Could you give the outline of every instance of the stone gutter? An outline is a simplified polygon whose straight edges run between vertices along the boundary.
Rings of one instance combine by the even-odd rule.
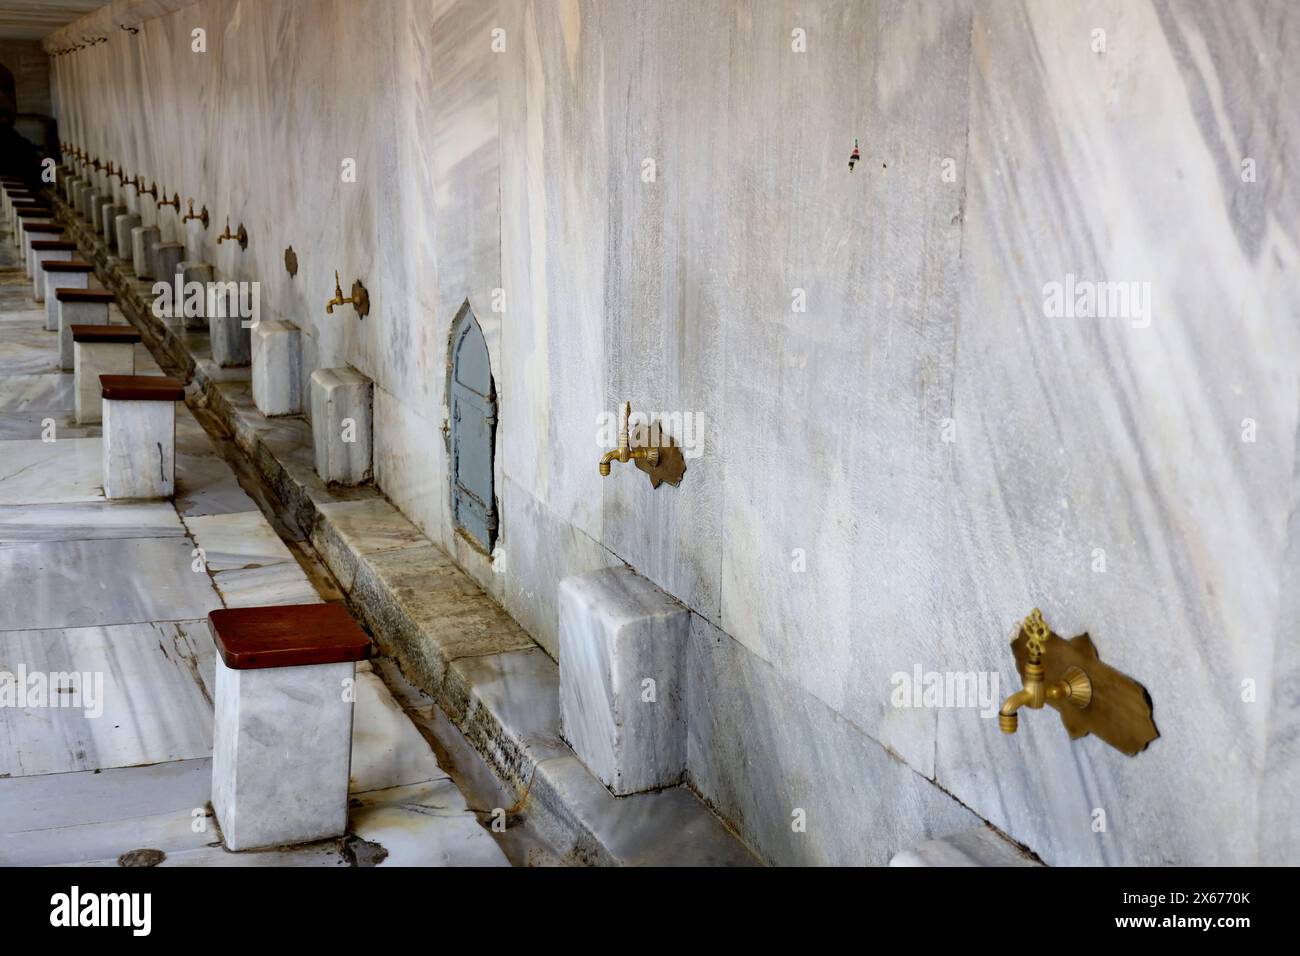
[[[221,369],[212,361],[206,332],[176,328],[151,313],[152,284],[136,278],[129,264],[110,255],[103,241],[56,195],[59,217],[104,286],[117,295],[119,306],[161,364],[194,385],[186,401],[214,412],[284,504],[342,588],[350,608],[371,633],[382,652],[398,662],[403,676],[431,698],[518,802],[506,814],[523,813],[569,861],[600,865],[759,865],[738,837],[686,787],[615,798],[560,738],[558,665],[510,616],[372,486],[345,488],[324,485],[315,472],[310,423],[300,416],[266,418],[252,402],[248,368]]]

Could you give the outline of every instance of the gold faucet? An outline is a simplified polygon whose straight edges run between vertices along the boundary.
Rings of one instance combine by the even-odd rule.
[[[233,240],[237,242],[241,248],[246,248],[248,239],[247,233],[242,223],[237,232],[232,234],[230,230],[229,218],[227,218],[224,233],[218,236],[217,243],[219,245],[226,240]]]
[[[629,434],[630,402],[623,402],[622,413],[617,448],[606,453],[599,463],[599,472],[602,477],[610,475],[611,462],[616,460],[623,463],[633,460],[643,460],[652,465],[658,465],[661,450],[656,446],[640,446],[636,448],[630,448]]]
[[[1014,735],[1018,726],[1018,710],[1022,707],[1041,709],[1047,701],[1067,701],[1081,709],[1088,707],[1092,697],[1092,684],[1086,672],[1072,665],[1061,680],[1048,685],[1043,681],[1044,667],[1042,662],[1050,632],[1038,608],[1034,608],[1022,625],[1027,641],[1026,645],[1027,659],[1025,666],[1024,688],[1006,698],[999,712],[999,726],[1002,732]]]
[[[336,269],[336,286],[334,298],[326,304],[326,313],[332,315],[336,306],[352,305],[359,318],[363,318],[369,314],[369,302],[368,291],[359,280],[353,282],[352,296],[344,297],[341,287],[338,272]]]
[[[158,193],[156,182],[151,182],[149,190],[141,188],[143,181],[141,178],[140,182],[140,186],[137,187],[139,195],[150,194],[153,198],[157,199]]]
[[[201,221],[205,229],[209,226],[209,214],[205,205],[200,214],[196,214],[193,209],[193,198],[187,199],[188,209],[187,213],[182,219],[182,224],[192,220],[196,220]]]
[[[156,207],[160,209],[165,206],[172,206],[176,212],[179,212],[179,208],[180,202],[178,194],[174,194],[170,200],[164,198],[156,203]]]

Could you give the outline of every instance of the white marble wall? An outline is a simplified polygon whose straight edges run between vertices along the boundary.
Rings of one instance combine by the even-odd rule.
[[[694,610],[690,779],[770,860],[877,863],[914,841],[971,823],[959,801],[1054,863],[1296,863],[1300,839],[1267,823],[1295,813],[1297,706],[1280,674],[1295,672],[1296,603],[1281,600],[1296,577],[1297,434],[1300,423],[1300,296],[1295,285],[1300,209],[1285,147],[1300,140],[1300,120],[1284,92],[1297,86],[1300,10],[1282,0],[1117,3],[710,0],[702,4],[529,0],[204,0],[54,63],[57,107],[65,137],[210,208],[212,229],[188,228],[188,256],[261,284],[262,314],[302,328],[303,370],[351,365],[374,380],[375,480],[555,654],[559,579],[624,560]],[[1037,604],[1061,633],[1089,630],[1104,657],[1148,686],[1163,737],[1134,760],[1089,739],[1070,743],[1052,714],[1030,714],[1012,739],[973,711],[891,708],[891,674],[922,669],[996,671],[1006,692],[1015,674],[1005,645],[1015,621]],[[443,437],[448,329],[467,300],[486,333],[500,400],[497,459],[501,557],[492,563],[450,533]],[[655,489],[630,465],[598,477],[597,415],[628,399],[638,408],[704,415],[704,450],[678,488]],[[1151,282],[1152,323],[1044,317],[1043,286],[1066,277]],[[324,314],[336,270],[370,289],[371,315]],[[818,807],[802,845],[788,831],[794,799]],[[226,217],[249,230],[249,248],[214,243]],[[166,239],[178,238],[170,210],[143,210]],[[207,27],[207,54],[189,52],[194,27]],[[282,253],[292,243],[301,271],[289,278]],[[357,183],[340,181],[343,159],[357,159]],[[1092,832],[1095,809],[1107,810],[1108,832]],[[1242,702],[1242,680],[1256,681],[1258,701]],[[863,162],[846,169],[854,137]]]

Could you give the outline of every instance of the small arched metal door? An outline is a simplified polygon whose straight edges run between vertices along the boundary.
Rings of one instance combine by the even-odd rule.
[[[496,398],[485,339],[473,314],[466,308],[456,323],[451,344],[450,409],[451,504],[455,526],[489,554],[494,546],[497,527],[494,493],[494,452],[496,417]]]

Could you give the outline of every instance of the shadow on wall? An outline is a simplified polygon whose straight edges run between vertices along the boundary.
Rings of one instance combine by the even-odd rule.
[[[20,114],[17,110],[16,84],[13,72],[7,67],[0,63],[0,170],[5,175],[20,176],[27,181],[35,181],[39,175],[40,159],[52,155],[57,146],[57,124],[53,117],[40,114]]]

